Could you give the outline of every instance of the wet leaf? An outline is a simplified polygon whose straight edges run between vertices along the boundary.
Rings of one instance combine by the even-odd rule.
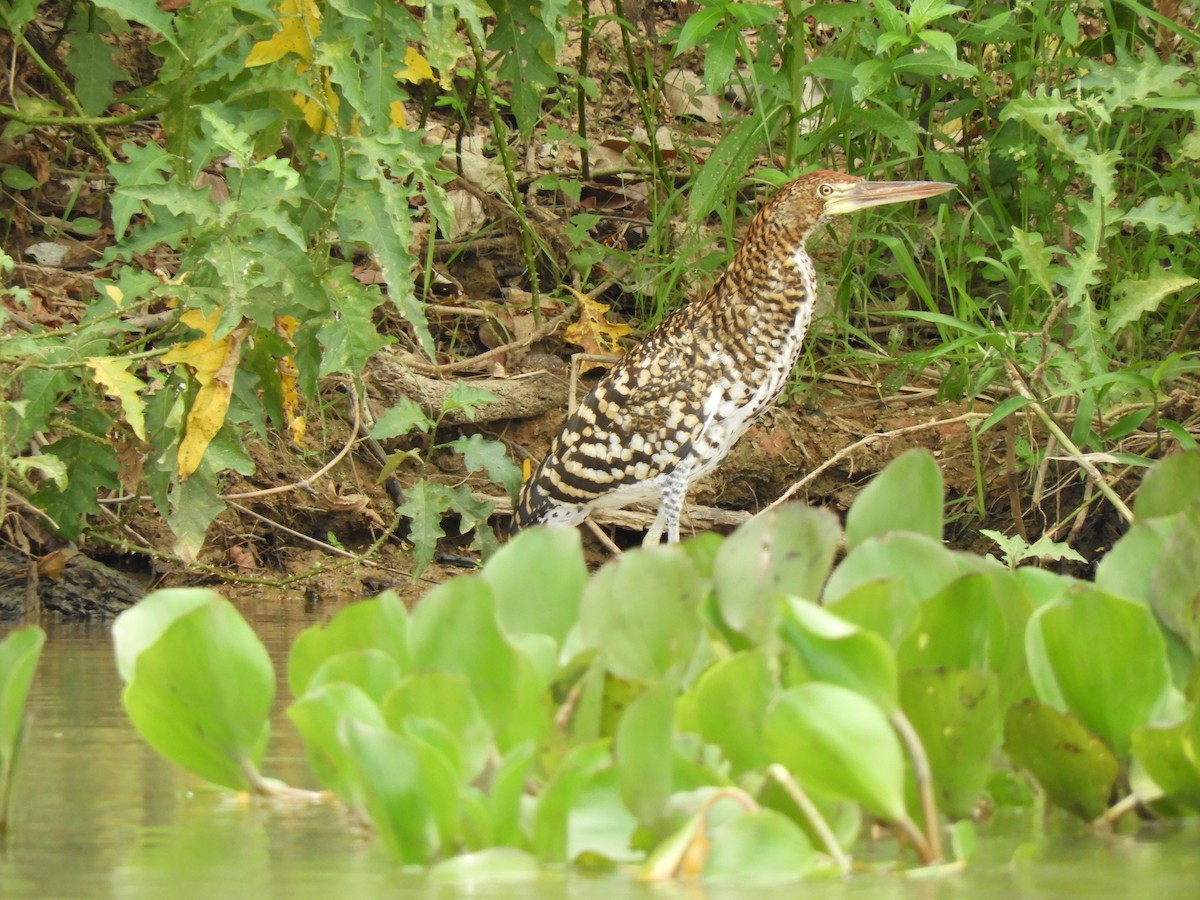
[[[1010,707],[1006,715],[1004,731],[1004,750],[1016,764],[1028,770],[1040,783],[1050,800],[1086,820],[1094,819],[1106,810],[1120,771],[1120,764],[1109,748],[1073,715],[1062,713],[1039,701],[1028,699]]]
[[[729,536],[717,551],[713,573],[721,615],[728,626],[759,642],[774,629],[778,616],[778,597],[783,594],[817,601],[837,550],[840,530],[836,517],[827,511],[813,509],[796,504],[789,504],[754,517]]]
[[[978,670],[959,670],[940,668],[905,672],[900,679],[901,707],[918,734],[929,760],[940,810],[953,820],[972,816],[990,774],[992,755],[1002,741],[998,682],[994,674]]]
[[[889,821],[895,821],[905,816],[903,759],[898,741],[882,710],[869,699],[838,685],[810,682],[790,688],[779,695],[769,710],[764,727],[766,751],[806,787],[858,801],[873,813]]]
[[[1061,598],[1037,610],[1030,619],[1027,636],[1029,668],[1038,697],[1061,712],[1073,712],[1087,728],[1100,736],[1121,759],[1128,755],[1132,730],[1148,722],[1164,701],[1170,682],[1163,637],[1151,612],[1141,604],[1108,595],[1081,583]]]
[[[840,685],[867,697],[888,712],[895,710],[898,703],[897,670],[892,650],[880,635],[872,631],[863,630],[821,607],[804,600],[789,599],[781,627],[781,632],[786,643],[797,654],[802,670],[813,680]]]
[[[579,612],[579,630],[586,646],[601,648],[609,671],[621,678],[644,681],[660,680],[677,662],[690,660],[701,635],[699,607],[703,592],[699,579],[685,552],[676,547],[664,546],[630,550],[608,563],[592,577],[584,589]]]
[[[232,604],[214,592],[198,589],[150,595],[120,616],[113,634],[123,672],[132,672],[122,696],[127,715],[145,740],[161,755],[213,783],[238,790],[257,790],[262,786],[258,771],[265,749],[276,679],[266,649]],[[180,601],[180,594],[192,594],[201,603],[164,624],[164,608],[174,612],[189,604]]]
[[[388,591],[370,600],[350,604],[340,609],[328,623],[310,626],[299,635],[293,644],[288,658],[288,680],[293,696],[302,696],[308,689],[311,678],[325,661],[338,654],[368,649],[380,650],[395,660],[399,671],[403,673],[411,669],[407,642],[408,614],[397,594]]]
[[[867,539],[896,531],[916,532],[937,541],[942,540],[944,491],[941,471],[928,451],[916,449],[906,452],[886,466],[863,490],[852,504],[846,519],[846,547],[852,551]]]

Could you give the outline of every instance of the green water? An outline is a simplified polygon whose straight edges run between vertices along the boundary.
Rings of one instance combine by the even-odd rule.
[[[32,720],[19,771],[9,836],[0,844],[0,898],[321,898],[424,897],[651,898],[797,897],[943,900],[947,898],[1200,897],[1200,829],[1195,824],[1119,835],[1087,835],[1068,825],[1035,840],[1028,819],[991,823],[982,830],[978,858],[966,872],[942,878],[919,880],[892,875],[860,875],[848,882],[820,880],[782,888],[639,885],[623,875],[595,878],[555,873],[535,885],[443,883],[396,866],[377,843],[331,804],[283,805],[246,801],[212,790],[154,755],[138,738],[125,718],[106,625],[51,625],[30,701]],[[264,771],[295,786],[315,787],[305,766],[303,748],[279,709]],[[283,609],[249,616],[273,656],[280,676],[290,640],[315,619],[301,609]],[[0,626],[0,637],[14,626]]]

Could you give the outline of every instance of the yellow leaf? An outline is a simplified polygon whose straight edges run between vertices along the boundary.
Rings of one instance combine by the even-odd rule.
[[[103,288],[108,297],[119,307],[123,305],[124,293],[115,285],[108,284]]]
[[[401,101],[392,101],[389,106],[390,115],[389,116],[390,122],[393,128],[402,129],[406,128],[407,122],[407,117],[403,105]]]
[[[406,50],[404,67],[394,73],[395,78],[413,83],[436,80],[433,70],[426,58],[410,45]]]
[[[299,412],[299,394],[297,388],[299,372],[293,357],[289,355],[280,359],[277,363],[277,371],[279,376],[284,410],[290,435],[294,444],[301,445],[306,430],[306,421]],[[275,332],[291,344],[291,339],[299,323],[293,316],[276,317]]]
[[[628,325],[609,322],[605,317],[611,306],[599,302],[567,286],[567,290],[574,294],[580,305],[579,318],[564,330],[564,337],[569,341],[582,347],[585,353],[597,355],[619,355],[624,352],[618,341],[631,331]],[[605,364],[598,361],[584,361],[580,368],[581,373]]]
[[[164,364],[183,364],[189,367],[200,387],[187,415],[184,438],[180,444],[177,456],[180,477],[185,479],[196,471],[209,444],[221,428],[228,408],[244,333],[244,325],[216,342],[212,338],[220,318],[219,309],[206,317],[199,310],[189,310],[180,318],[184,323],[202,332],[203,336],[166,354],[163,358]]]
[[[281,22],[281,30],[267,40],[255,42],[244,63],[247,68],[260,66],[278,61],[289,53],[294,53],[307,63],[311,63],[313,59],[313,40],[320,32],[320,9],[318,0],[282,0],[277,8]]]
[[[90,357],[84,361],[93,370],[96,383],[103,387],[107,396],[117,399],[121,406],[126,420],[137,437],[142,440],[146,439],[144,419],[145,405],[140,393],[145,390],[146,384],[129,371],[131,360],[108,357]]]

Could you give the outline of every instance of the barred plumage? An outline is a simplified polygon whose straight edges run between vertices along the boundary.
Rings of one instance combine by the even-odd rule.
[[[537,524],[578,524],[597,508],[622,508],[638,502],[659,499],[659,512],[643,542],[658,543],[665,528],[669,542],[678,542],[681,510],[689,486],[717,466],[754,419],[778,396],[799,355],[816,296],[815,271],[804,245],[811,232],[828,217],[880,204],[928,197],[950,190],[954,185],[935,182],[872,182],[838,172],[821,171],[788,182],[757,214],[732,262],[703,299],[678,309],[605,375],[570,416],[531,479],[522,488],[513,516],[513,531]]]

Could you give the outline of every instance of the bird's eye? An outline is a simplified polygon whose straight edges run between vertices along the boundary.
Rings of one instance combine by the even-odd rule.
[[[818,188],[818,194],[823,197],[830,197],[834,192],[834,187],[828,183],[823,183]]]

